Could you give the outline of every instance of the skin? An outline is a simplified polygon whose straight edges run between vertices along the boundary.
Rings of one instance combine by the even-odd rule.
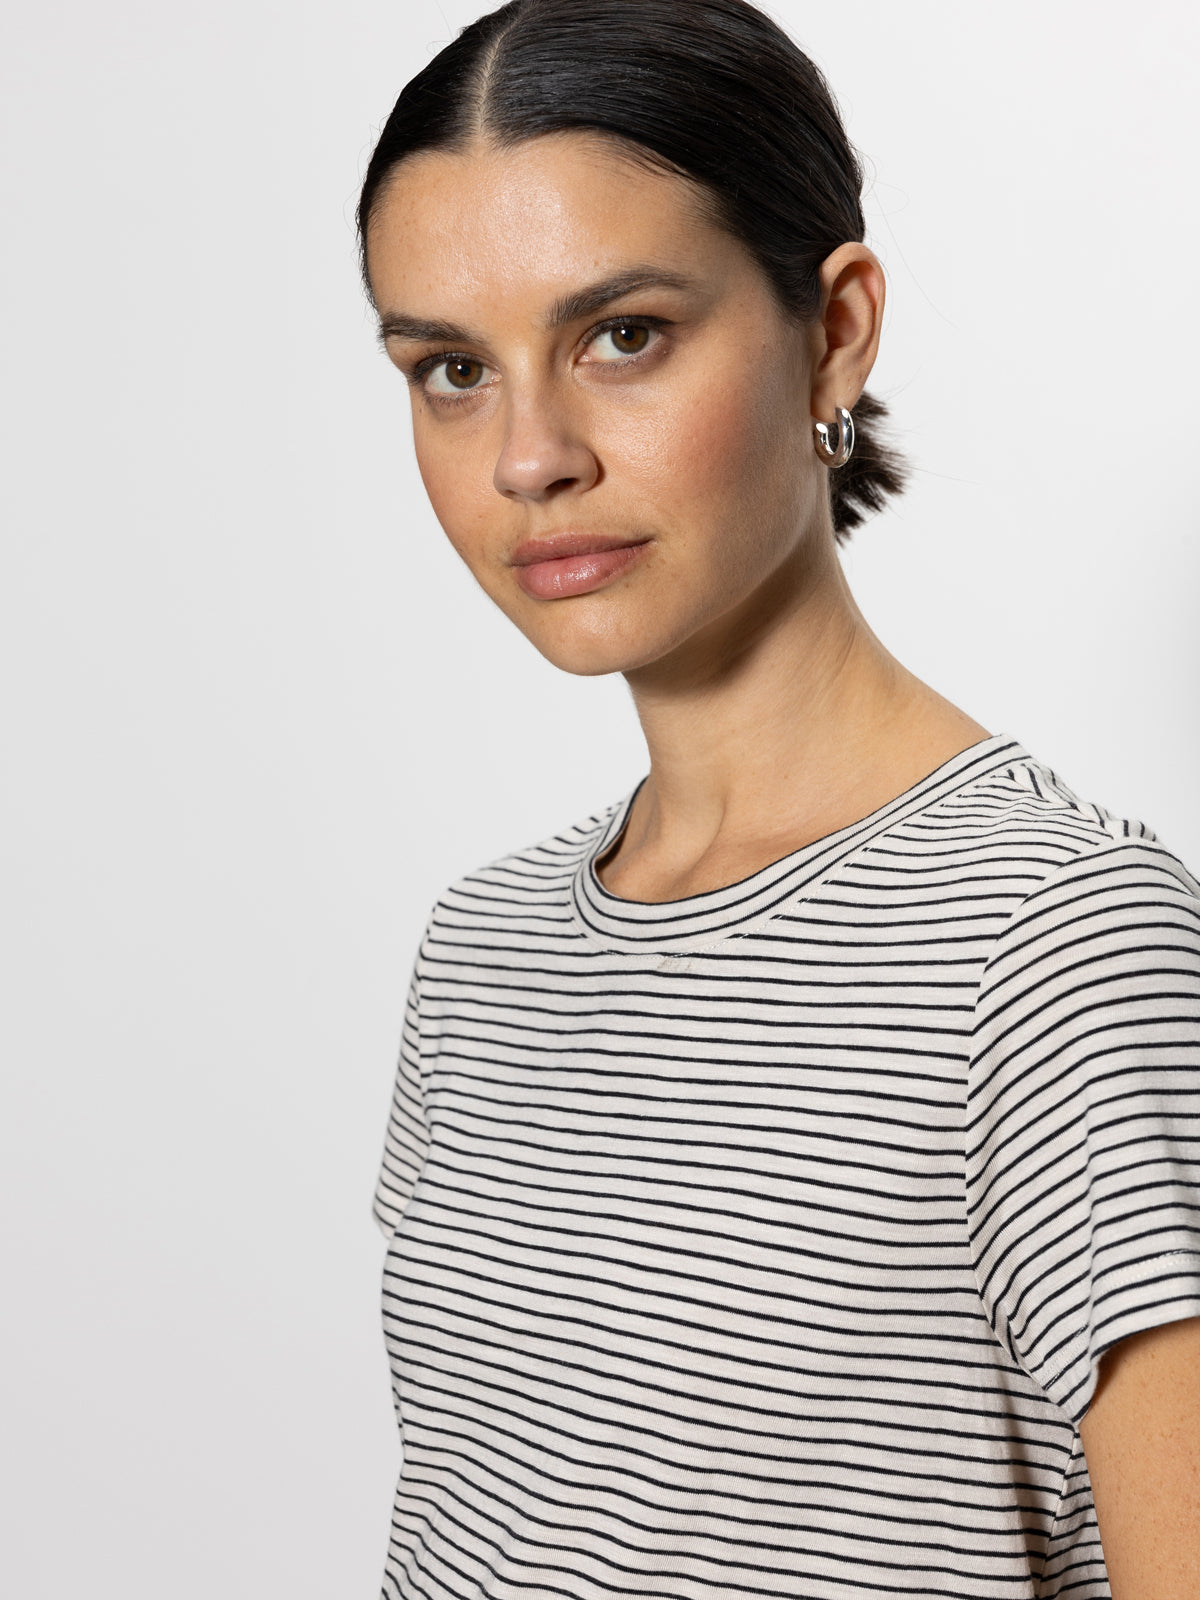
[[[1200,1318],[1189,1318],[1127,1338],[1103,1357],[1096,1393],[1080,1428],[1114,1600],[1200,1600]]]
[[[442,529],[485,592],[550,662],[577,675],[622,672],[632,693],[651,761],[622,839],[598,869],[608,890],[629,900],[668,901],[724,886],[874,811],[988,732],[912,675],[884,648],[856,607],[835,551],[825,468],[813,449],[812,422],[855,407],[877,355],[885,295],[883,268],[864,244],[844,243],[821,265],[821,313],[804,327],[785,316],[754,257],[713,221],[694,185],[636,162],[616,140],[568,132],[499,149],[482,138],[459,152],[425,152],[399,165],[380,194],[368,236],[369,274],[388,356],[412,383],[414,443],[421,476]],[[1138,1336],[1110,1352],[1083,1432],[1116,1600],[1200,1600],[1195,1486],[1200,1425],[1198,1323]],[[588,594],[535,599],[518,587],[511,556],[522,541],[567,530],[652,541],[636,566]],[[556,321],[554,307],[620,272],[666,279]]]
[[[379,312],[445,321],[482,336],[464,345],[389,337],[388,354],[403,369],[446,348],[468,351],[490,370],[482,391],[448,407],[414,391],[414,436],[419,467],[439,522],[483,589],[548,659],[574,674],[624,673],[650,750],[650,769],[617,854],[602,870],[605,886],[629,899],[669,900],[727,883],[879,807],[987,732],[917,681],[879,644],[853,602],[834,549],[824,466],[815,458],[811,423],[855,402],[875,357],[884,302],[883,270],[863,245],[845,244],[823,266],[824,318],[804,329],[784,318],[763,274],[743,246],[706,219],[690,185],[624,161],[610,142],[571,133],[529,141],[512,149],[422,154],[401,166],[374,215],[368,259]],[[653,548],[632,572],[592,594],[551,601],[531,600],[517,585],[507,559],[521,540],[567,529],[654,539]],[[557,331],[543,325],[554,301],[636,263],[690,278],[690,290],[643,290]],[[612,313],[655,315],[671,322],[639,364],[596,360],[613,345],[588,337]]]

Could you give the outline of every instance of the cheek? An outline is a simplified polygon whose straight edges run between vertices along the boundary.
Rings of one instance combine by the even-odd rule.
[[[494,464],[479,440],[464,439],[459,429],[452,440],[449,431],[424,428],[418,419],[414,420],[414,445],[419,472],[435,516],[458,554],[474,568],[484,545],[489,521],[494,525],[498,500],[493,481]]]
[[[782,524],[790,529],[807,498],[808,462],[803,452],[804,419],[799,416],[796,395],[785,376],[765,366],[749,372],[738,362],[658,411],[653,423],[629,435],[625,457],[629,471],[647,501],[674,523],[681,513],[691,526],[746,527],[769,541]]]

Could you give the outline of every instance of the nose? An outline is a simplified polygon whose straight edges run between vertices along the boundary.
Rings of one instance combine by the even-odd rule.
[[[563,405],[552,395],[527,395],[508,400],[505,419],[505,435],[493,475],[495,489],[507,498],[540,503],[567,489],[588,490],[600,476],[597,458]]]

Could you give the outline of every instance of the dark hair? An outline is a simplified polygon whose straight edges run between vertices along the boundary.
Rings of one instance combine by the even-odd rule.
[[[591,131],[619,139],[639,160],[688,178],[705,190],[715,219],[756,256],[786,313],[805,323],[820,311],[819,266],[842,242],[863,240],[862,170],[823,75],[778,26],[745,0],[512,0],[467,27],[405,86],[379,138],[365,174],[357,213],[361,267],[368,294],[367,241],[373,206],[396,164],[423,150],[461,148],[478,134],[503,145],[563,131]],[[854,410],[856,445],[848,464],[829,472],[833,528],[840,539],[903,488],[908,473],[903,459],[877,436],[885,405],[864,392]]]

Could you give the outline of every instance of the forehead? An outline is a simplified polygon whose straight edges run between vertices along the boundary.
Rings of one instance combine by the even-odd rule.
[[[403,162],[391,175],[373,211],[368,239],[369,269],[377,303],[423,303],[433,296],[441,306],[447,297],[478,300],[494,294],[548,296],[634,261],[659,263],[678,272],[719,268],[722,258],[745,255],[740,244],[711,220],[703,191],[683,178],[643,166],[614,141],[590,134],[565,133],[543,136],[506,148],[480,141],[459,152],[426,151]]]

